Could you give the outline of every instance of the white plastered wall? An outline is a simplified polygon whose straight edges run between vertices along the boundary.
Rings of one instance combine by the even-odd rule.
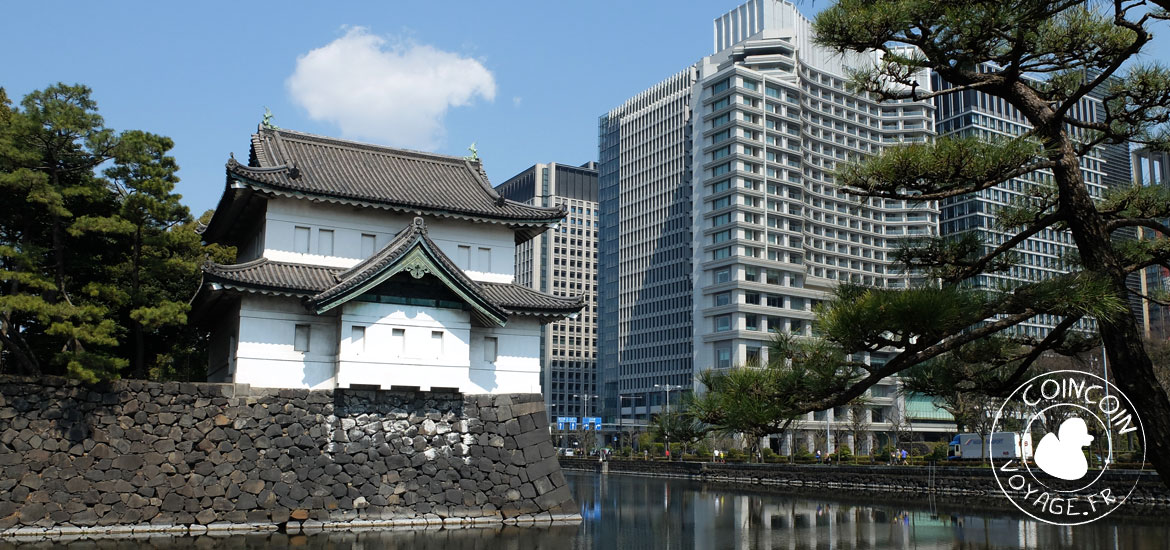
[[[264,236],[264,257],[276,261],[345,267],[351,267],[368,257],[363,253],[362,234],[375,236],[375,250],[381,249],[398,232],[409,225],[415,216],[376,208],[350,206],[279,197],[268,200]],[[514,277],[515,249],[514,230],[504,225],[424,216],[429,236],[451,260],[473,280],[493,282],[510,283]],[[296,227],[308,228],[308,253],[297,252]],[[332,254],[324,253],[320,230],[332,231]]]
[[[327,314],[319,316],[309,314],[296,298],[290,297],[243,294],[240,305],[239,338],[236,354],[235,382],[260,387],[331,389],[335,387],[338,333],[336,316]],[[310,326],[309,352],[294,351],[294,335],[298,324]]]

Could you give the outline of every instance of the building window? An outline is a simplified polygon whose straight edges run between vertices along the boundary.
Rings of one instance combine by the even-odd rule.
[[[318,245],[318,255],[333,256],[334,231],[322,229],[318,233],[319,240]]]
[[[392,329],[391,350],[392,355],[400,358],[404,356],[405,352],[405,329],[396,328]]]
[[[491,363],[496,362],[498,350],[498,341],[496,337],[484,337],[484,361]]]
[[[457,265],[461,268],[467,270],[471,269],[470,262],[471,264],[471,247],[467,245],[459,245],[456,260]]]
[[[432,331],[431,341],[432,343],[432,351],[435,358],[442,358],[444,353],[443,343],[444,339],[444,331]]]
[[[728,331],[731,330],[731,315],[721,315],[714,318],[715,327],[715,331],[718,332]]]
[[[723,268],[715,271],[715,283],[723,283],[731,281],[730,274],[730,268]]]
[[[721,368],[725,369],[731,367],[731,350],[729,346],[725,345],[724,346],[715,348],[715,364],[716,368]]]
[[[309,324],[296,324],[294,331],[294,351],[303,352],[310,352],[310,342],[311,330]]]
[[[761,357],[761,348],[758,346],[749,346],[746,350],[746,359],[747,363],[759,366],[759,362]]]
[[[722,293],[715,294],[714,298],[715,306],[723,306],[727,305],[731,303],[731,296],[730,292],[724,292]]]
[[[759,322],[758,315],[754,314],[745,314],[745,325],[747,330],[755,331],[759,330]]]
[[[369,258],[375,253],[376,247],[376,236],[372,234],[361,234],[361,254],[363,258]]]
[[[310,227],[294,226],[294,252],[309,254],[310,231]]]
[[[480,247],[478,257],[479,265],[477,270],[481,272],[492,272],[491,261],[491,249]]]
[[[365,335],[366,327],[354,325],[351,329],[351,344],[352,348],[355,353],[363,353],[365,350]]]

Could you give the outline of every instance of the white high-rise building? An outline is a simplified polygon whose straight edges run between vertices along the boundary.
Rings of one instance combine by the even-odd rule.
[[[601,117],[599,178],[601,206],[600,358],[608,411],[631,418],[659,411],[668,386],[692,389],[696,372],[766,359],[766,346],[774,331],[811,335],[812,307],[843,281],[900,289],[912,283],[914,275],[897,271],[890,255],[901,239],[938,234],[938,204],[861,198],[838,186],[831,175],[837,164],[876,153],[891,144],[925,140],[934,134],[933,107],[929,102],[879,102],[846,89],[847,68],[875,63],[870,55],[841,55],[813,45],[811,24],[792,3],[780,0],[751,0],[714,21],[715,52]],[[891,381],[873,392],[873,429],[880,431],[892,416],[904,417],[919,409],[942,430],[949,419],[896,395]],[[841,416],[825,411],[808,417],[822,431]]]

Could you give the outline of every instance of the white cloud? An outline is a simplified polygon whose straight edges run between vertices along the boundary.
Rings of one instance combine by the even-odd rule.
[[[435,149],[444,138],[443,120],[448,108],[470,105],[477,97],[490,101],[495,99],[496,87],[493,75],[477,60],[422,44],[406,43],[390,45],[384,38],[371,34],[365,27],[353,27],[343,36],[298,58],[295,71],[285,82],[294,102],[305,108],[311,119],[336,123],[345,137],[375,140],[389,145],[422,149]]]

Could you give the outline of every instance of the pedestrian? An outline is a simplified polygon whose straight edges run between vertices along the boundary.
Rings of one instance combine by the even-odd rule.
[[[908,463],[908,452],[906,449],[902,449],[901,454],[902,461],[903,465],[909,464]]]
[[[816,462],[819,463],[822,461],[821,452],[819,449],[817,449],[815,455]]]

